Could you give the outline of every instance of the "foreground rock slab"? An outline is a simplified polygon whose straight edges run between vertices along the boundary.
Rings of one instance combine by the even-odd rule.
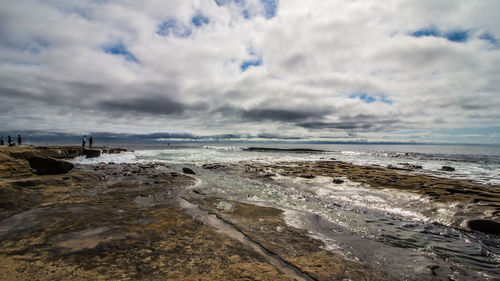
[[[185,214],[176,204],[177,194],[193,183],[193,179],[182,175],[165,166],[145,165],[98,165],[78,168],[66,175],[30,176],[2,181],[0,185],[1,198],[0,237],[0,280],[230,280],[235,278],[250,280],[290,280],[255,252],[227,236],[217,233],[199,221]]]

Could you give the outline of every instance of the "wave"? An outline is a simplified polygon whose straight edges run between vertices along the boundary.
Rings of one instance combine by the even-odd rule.
[[[307,153],[320,153],[327,152],[324,150],[313,149],[297,148],[291,148],[287,149],[283,148],[273,148],[255,147],[251,147],[245,150],[255,152],[288,152]]]
[[[480,154],[476,155],[468,154],[462,154],[430,153],[408,152],[379,151],[341,151],[341,154],[346,155],[363,155],[375,157],[384,157],[404,159],[414,160],[421,161],[438,161],[442,162],[446,161],[450,162],[465,163],[493,164],[500,164],[500,156]]]
[[[245,147],[231,146],[204,146],[201,148],[211,150],[228,151],[243,151],[249,149]]]

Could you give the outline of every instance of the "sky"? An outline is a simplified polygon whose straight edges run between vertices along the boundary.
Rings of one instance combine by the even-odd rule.
[[[95,0],[0,0],[0,131],[80,134],[99,133],[156,135],[165,137],[246,140],[469,143],[500,144],[500,0],[440,0],[211,0],[129,1]]]

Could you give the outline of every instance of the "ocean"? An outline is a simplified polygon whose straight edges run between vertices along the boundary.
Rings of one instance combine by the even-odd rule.
[[[486,184],[500,184],[500,146],[494,145],[385,145],[363,144],[314,144],[292,143],[221,143],[214,143],[164,143],[110,143],[105,145],[132,149],[134,152],[121,155],[106,155],[97,159],[79,159],[78,162],[84,163],[111,162],[119,163],[134,162],[148,162],[152,161],[167,162],[173,164],[192,164],[199,165],[216,162],[227,163],[234,163],[242,161],[289,161],[296,160],[313,161],[323,159],[334,159],[360,165],[400,166],[404,164],[409,164],[422,166],[421,173],[444,177],[467,179]],[[301,149],[322,150],[322,153],[299,153],[292,151],[247,151],[251,147],[286,149]],[[449,173],[440,171],[441,166],[450,166],[456,169],[454,173]]]
[[[284,162],[308,162],[336,160],[363,166],[377,166],[399,168],[418,167],[410,172],[440,178],[465,179],[479,184],[493,187],[500,184],[500,146],[476,145],[405,145],[339,144],[251,143],[205,143],[110,144],[108,145],[133,149],[133,152],[106,155],[96,158],[75,158],[75,164],[120,163],[161,163],[182,171],[185,166],[195,170],[198,185],[226,198],[279,208],[285,211],[286,220],[289,224],[309,230],[310,235],[323,241],[328,249],[342,253],[350,258],[377,265],[403,280],[415,280],[416,272],[428,270],[429,264],[444,264],[461,270],[445,274],[458,280],[483,279],[492,280],[500,276],[500,241],[498,236],[463,230],[455,224],[469,206],[462,202],[437,202],[422,194],[392,189],[376,189],[344,178],[340,184],[332,183],[331,178],[318,176],[310,179],[277,175],[265,178],[250,177],[234,168],[232,172],[204,169],[202,165],[215,163],[229,167],[257,166],[262,167]],[[490,219],[498,219],[498,205],[490,203],[497,211],[488,215]],[[453,167],[455,171],[442,171],[443,166]],[[469,276],[463,272],[473,272]],[[475,202],[469,204],[484,204]]]

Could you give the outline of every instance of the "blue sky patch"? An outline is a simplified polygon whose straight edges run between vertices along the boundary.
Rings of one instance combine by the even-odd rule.
[[[215,0],[216,4],[219,6],[223,6],[228,4],[229,3],[233,2],[240,5],[243,4],[244,4],[245,0]]]
[[[454,31],[452,31],[445,33],[444,32],[444,37],[449,40],[449,41],[462,43],[467,41],[468,37],[468,31],[458,30]]]
[[[357,93],[349,96],[349,98],[354,99],[359,99],[365,103],[370,104],[368,103],[378,102],[376,101],[380,102],[393,105],[391,104],[394,102],[388,98],[384,95],[382,94],[370,95],[366,93]]]
[[[249,19],[256,15],[256,14],[247,8],[252,6],[250,5],[246,5],[246,1],[244,0],[215,0],[215,3],[219,6],[224,6],[229,4],[230,3],[235,3],[235,4],[244,9],[240,12],[245,19]],[[276,15],[279,3],[279,0],[260,0],[260,2],[263,8],[264,9],[262,14],[259,14],[267,19],[273,18]]]
[[[412,36],[415,37],[429,37],[427,36],[434,37],[440,37],[440,31],[434,27],[430,27],[428,28],[424,28],[416,31],[412,33]]]
[[[489,33],[483,33],[485,34],[481,34],[478,38],[482,40],[484,40],[495,46],[498,46],[498,41],[494,36]]]
[[[240,68],[242,72],[246,71],[249,67],[257,67],[261,65],[262,65],[262,59],[259,59],[255,60],[251,60],[243,61],[240,66]]]
[[[267,19],[273,18],[276,14],[278,7],[278,0],[261,0],[262,5],[263,5],[265,10],[264,15],[266,18]]]
[[[252,16],[252,15],[248,9],[244,9],[242,12],[243,17],[246,19],[250,19]]]
[[[102,48],[107,54],[123,56],[127,61],[138,63],[139,61],[126,47],[123,43],[124,42],[120,42],[118,43],[113,45],[109,45]]]
[[[448,41],[461,43],[466,42],[469,38],[469,31],[465,30],[452,30],[445,32],[442,31],[435,27],[428,27],[426,28],[420,29],[415,31],[411,33],[411,36],[416,37],[435,37],[444,38],[448,40]]]
[[[205,25],[209,23],[209,18],[201,14],[196,14],[191,20],[191,22],[197,27],[201,27],[199,26]]]
[[[173,35],[177,37],[187,37],[191,35],[191,30],[188,28],[182,25],[175,19],[168,19],[159,25],[156,33],[162,36],[166,36]]]

